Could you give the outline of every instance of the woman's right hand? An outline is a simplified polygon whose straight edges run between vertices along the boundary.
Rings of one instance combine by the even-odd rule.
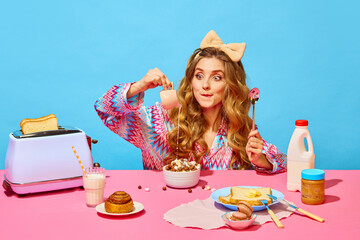
[[[172,88],[172,84],[169,80],[164,73],[163,73],[157,68],[154,69],[150,69],[146,75],[140,80],[136,83],[132,84],[127,94],[127,98],[130,98],[135,95],[139,93],[162,85],[164,90],[170,89]]]

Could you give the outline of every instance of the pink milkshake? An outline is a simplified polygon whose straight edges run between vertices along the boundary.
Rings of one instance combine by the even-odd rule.
[[[83,176],[83,185],[85,190],[86,198],[86,202],[87,206],[92,207],[94,207],[99,204],[103,202],[104,202],[104,198],[105,176],[105,169],[103,168],[98,167],[95,167],[91,168],[87,168],[86,170],[87,174]]]

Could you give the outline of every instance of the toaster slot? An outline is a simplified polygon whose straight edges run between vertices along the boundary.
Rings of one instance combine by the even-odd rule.
[[[69,128],[59,126],[59,128],[58,130],[54,130],[38,132],[26,134],[22,134],[21,130],[15,131],[13,134],[14,137],[18,139],[29,138],[38,137],[42,137],[60,135],[78,133],[82,131],[80,130],[75,128],[67,127]]]

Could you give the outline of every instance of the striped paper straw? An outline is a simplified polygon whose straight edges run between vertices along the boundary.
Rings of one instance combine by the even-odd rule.
[[[80,165],[83,171],[83,174],[87,177],[88,177],[87,174],[87,173],[78,155],[75,148],[74,147],[73,145],[72,147],[73,151],[76,156],[76,158],[77,158]]]

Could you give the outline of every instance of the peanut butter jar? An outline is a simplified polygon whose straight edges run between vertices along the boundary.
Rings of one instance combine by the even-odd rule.
[[[324,202],[325,196],[325,173],[323,170],[317,169],[306,169],[301,172],[301,198],[302,202],[306,204],[313,205],[321,204]]]

